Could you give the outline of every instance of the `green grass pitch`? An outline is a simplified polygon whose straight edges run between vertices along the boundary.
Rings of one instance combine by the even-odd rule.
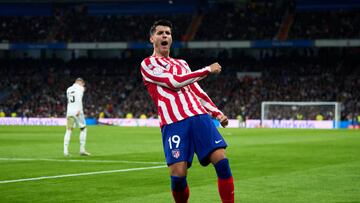
[[[170,190],[170,180],[163,156],[160,130],[156,128],[146,128],[106,126],[88,126],[87,150],[92,153],[92,157],[80,157],[78,153],[79,147],[79,129],[73,132],[70,146],[71,158],[63,158],[62,149],[65,127],[0,126],[0,202],[93,202],[164,203],[172,202]],[[236,202],[263,203],[296,203],[300,202],[329,203],[350,203],[360,202],[360,131],[356,130],[242,129],[219,129],[229,145],[227,152],[235,182],[235,192]],[[215,172],[212,166],[201,167],[195,156],[193,166],[189,169],[188,180],[190,191],[190,203],[204,202],[208,203],[219,202]]]

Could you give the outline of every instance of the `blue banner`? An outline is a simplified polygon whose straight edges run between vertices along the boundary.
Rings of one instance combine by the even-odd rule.
[[[51,16],[53,15],[52,8],[50,3],[29,3],[30,1],[29,2],[19,3],[21,2],[15,3],[4,3],[0,4],[0,16]]]

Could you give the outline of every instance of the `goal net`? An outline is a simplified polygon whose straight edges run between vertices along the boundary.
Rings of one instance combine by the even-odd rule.
[[[291,102],[271,101],[266,101],[261,103],[261,124],[263,125],[269,122],[280,121],[308,121],[328,121],[326,122],[332,121],[333,128],[338,128],[340,119],[340,102]]]

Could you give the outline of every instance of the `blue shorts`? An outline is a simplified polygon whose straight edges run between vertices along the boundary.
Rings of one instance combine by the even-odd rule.
[[[178,122],[162,126],[162,135],[163,147],[167,164],[170,165],[175,163],[184,161],[188,162],[188,168],[190,168],[193,158],[195,152],[201,165],[206,166],[210,163],[209,156],[214,150],[221,148],[226,148],[227,144],[215,126],[213,122],[208,114],[203,114],[201,115],[193,116]]]

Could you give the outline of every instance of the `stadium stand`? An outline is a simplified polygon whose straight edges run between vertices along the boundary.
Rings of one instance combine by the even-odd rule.
[[[116,42],[120,41],[144,42],[148,40],[148,25],[158,18],[167,18],[174,22],[174,39],[180,39],[184,41],[238,40],[305,39],[332,39],[360,38],[358,9],[324,10],[310,11],[295,9],[293,4],[286,5],[261,1],[249,1],[241,5],[229,3],[202,6],[192,12],[166,13],[156,15],[150,14],[94,14],[91,5],[74,4],[51,7],[51,12],[24,16],[0,15],[0,38],[2,42]],[[359,47],[352,48],[311,48],[231,49],[212,50],[194,49],[180,49],[174,51],[174,57],[184,58],[195,70],[218,60],[225,69],[221,76],[211,77],[200,83],[218,106],[231,118],[235,118],[239,113],[249,118],[260,118],[260,101],[338,101],[343,103],[342,120],[348,120],[360,115],[360,94],[359,90],[360,80]],[[146,50],[119,50],[119,57],[92,57],[92,51],[87,51],[86,57],[73,57],[69,59],[45,56],[37,57],[22,55],[9,50],[2,50],[0,56],[0,112],[4,112],[6,116],[41,117],[63,117],[65,112],[65,89],[79,75],[87,80],[87,92],[84,97],[85,114],[90,117],[125,117],[128,112],[138,119],[142,113],[149,117],[156,117],[155,108],[146,92],[141,80],[139,65],[143,57],[149,54]],[[261,77],[234,77],[240,72],[254,72],[261,73]],[[220,11],[225,15],[217,15]]]
[[[336,10],[304,11],[294,11],[292,4],[277,3],[265,1],[249,2],[244,5],[235,7],[233,3],[217,4],[207,9],[203,8],[191,13],[141,14],[120,15],[122,13],[110,15],[94,15],[86,4],[62,6],[54,6],[51,11],[51,15],[43,16],[8,16],[0,16],[1,27],[0,32],[0,39],[4,42],[103,42],[126,41],[148,41],[148,26],[157,19],[166,18],[174,22],[174,38],[185,41],[192,40],[206,41],[213,40],[245,40],[284,39],[279,32],[283,31],[282,35],[289,35],[289,39],[303,39],[360,38],[359,21],[360,23],[359,9]]]
[[[296,52],[286,55],[279,53],[257,59],[250,56],[229,59],[223,58],[222,60],[231,65],[224,65],[226,68],[221,76],[211,77],[200,83],[214,101],[229,117],[234,118],[240,113],[245,113],[248,118],[260,118],[260,101],[339,101],[343,103],[343,119],[359,112],[360,108],[358,101],[360,93],[358,88],[360,84],[359,73],[359,59],[354,59],[358,53],[357,49],[345,50],[341,53],[334,54],[334,49],[321,49],[316,56],[310,56],[300,55],[308,52],[300,53]],[[116,58],[108,59],[80,58],[66,62],[60,59],[28,59],[0,60],[1,70],[1,75],[5,76],[1,82],[1,104],[7,116],[14,112],[21,116],[31,116],[60,117],[64,116],[66,100],[64,91],[65,87],[72,83],[74,78],[81,76],[87,79],[87,92],[84,97],[85,109],[87,115],[91,117],[98,117],[100,112],[104,112],[107,117],[125,117],[126,113],[130,112],[137,118],[144,113],[149,117],[155,117],[154,107],[142,83],[138,68],[141,58],[132,57],[120,59]],[[204,64],[203,60],[208,61],[214,61],[214,58],[196,57],[196,53],[188,53],[189,63],[192,67],[201,68]],[[261,72],[262,76],[258,78],[248,76],[240,79],[235,77],[236,71]]]

